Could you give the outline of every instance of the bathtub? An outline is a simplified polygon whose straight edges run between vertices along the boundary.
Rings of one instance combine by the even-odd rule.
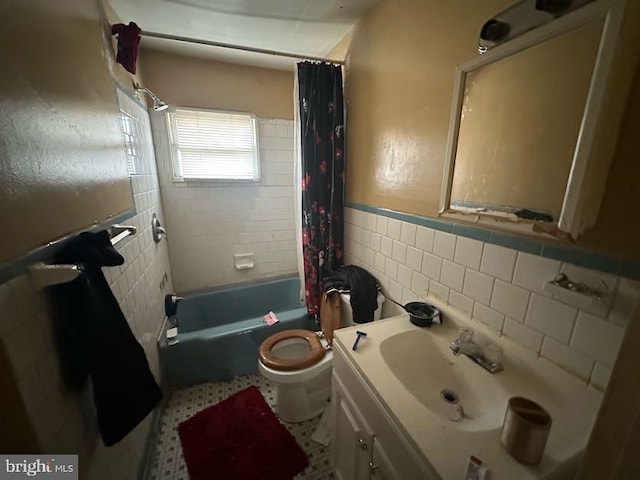
[[[228,380],[234,376],[254,372],[257,368],[259,346],[269,336],[284,329],[300,328],[316,330],[315,320],[309,319],[303,302],[299,301],[299,281],[297,276],[213,289],[189,295],[179,304],[177,313],[178,331],[178,344],[167,346],[166,333],[172,319],[165,325],[159,341],[159,355],[164,379],[172,386],[181,386],[208,381]],[[263,315],[272,310],[280,320],[276,325],[268,326],[263,321]]]

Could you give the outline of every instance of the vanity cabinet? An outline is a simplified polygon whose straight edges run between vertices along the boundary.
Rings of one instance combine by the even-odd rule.
[[[331,445],[331,460],[335,475],[340,480],[352,480],[437,479],[427,461],[413,446],[388,412],[376,397],[373,390],[346,357],[340,345],[334,341],[334,352],[332,386],[332,407],[333,437]]]

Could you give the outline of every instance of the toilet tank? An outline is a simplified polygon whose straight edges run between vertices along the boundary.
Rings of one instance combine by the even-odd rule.
[[[352,309],[350,303],[350,294],[340,294],[340,311],[341,323],[340,327],[346,327],[356,325],[353,320],[353,314]],[[377,299],[378,308],[374,312],[374,316],[373,320],[379,320],[381,317],[382,306],[385,301],[384,295],[380,292],[378,292]]]

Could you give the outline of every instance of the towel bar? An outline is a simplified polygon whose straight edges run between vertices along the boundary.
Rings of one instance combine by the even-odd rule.
[[[67,264],[47,264],[43,262],[38,262],[28,267],[30,277],[35,288],[40,289],[57,284],[66,283],[74,280],[81,272],[81,267],[77,265]],[[136,226],[115,224],[108,229],[110,237],[111,244],[115,245],[126,237],[137,234],[137,230]]]

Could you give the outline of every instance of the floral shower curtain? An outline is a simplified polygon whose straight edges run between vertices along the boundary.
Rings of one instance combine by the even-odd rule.
[[[344,193],[344,117],[341,67],[324,63],[300,62],[298,66],[298,81],[300,120],[301,154],[302,224],[302,242],[305,284],[305,298],[308,314],[319,315],[324,274],[341,266],[343,262],[343,215]]]

